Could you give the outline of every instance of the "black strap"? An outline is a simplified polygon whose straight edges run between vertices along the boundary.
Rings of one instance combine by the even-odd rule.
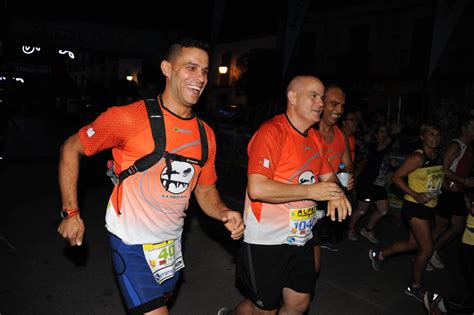
[[[166,138],[163,114],[161,108],[155,99],[146,99],[145,102],[153,138],[155,146],[153,151],[139,159],[130,167],[119,174],[119,181],[120,183],[129,176],[142,171],[146,170],[158,162],[162,157],[164,153],[164,149],[166,148]]]
[[[181,161],[199,165],[201,168],[205,164],[208,158],[208,144],[206,132],[203,124],[201,120],[197,118],[200,136],[201,148],[201,160],[185,157],[181,155],[167,152],[165,151],[166,145],[166,132],[163,113],[160,106],[155,98],[145,100],[147,112],[154,141],[155,146],[153,151],[139,159],[130,167],[119,174],[119,184],[126,178],[138,172],[142,172],[148,169],[160,161],[161,158],[165,157],[168,170],[169,178],[171,174],[171,161]],[[161,96],[159,96],[161,104]]]

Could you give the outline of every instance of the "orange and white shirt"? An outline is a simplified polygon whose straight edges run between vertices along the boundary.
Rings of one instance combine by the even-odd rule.
[[[352,162],[356,161],[355,160],[356,146],[356,140],[354,136],[352,135],[350,136],[348,136],[349,145],[351,157]]]
[[[176,161],[172,162],[171,180],[166,191],[168,178],[166,164],[164,158],[147,170],[130,176],[123,181],[121,185],[115,186],[109,201],[106,214],[106,226],[108,230],[128,244],[139,244],[156,243],[179,238],[182,232],[190,196],[196,184],[210,185],[215,183],[217,177],[214,166],[216,149],[215,136],[211,128],[204,124],[208,140],[208,160],[202,168],[198,165]],[[110,108],[99,116],[94,122],[80,129],[79,136],[85,154],[89,156],[111,147],[115,165],[115,173],[118,174],[132,165],[136,160],[153,151],[154,142],[144,101],[139,101],[128,105]],[[162,106],[166,132],[166,151],[201,160],[201,144],[197,118],[182,119]]]
[[[248,166],[248,174],[260,174],[279,182],[296,185],[313,184],[318,181],[318,176],[332,172],[330,165],[324,157],[325,149],[318,132],[311,127],[305,136],[295,129],[283,113],[264,123],[253,136],[248,146],[249,161]],[[303,245],[312,237],[312,228],[317,220],[325,216],[324,211],[316,210],[316,202],[312,200],[304,200],[277,204],[258,201],[252,201],[247,192],[245,201],[244,222],[246,226],[244,237],[244,241],[251,244],[272,245],[282,244]]]
[[[342,131],[336,126],[333,127],[334,133],[333,141],[331,143],[327,143],[322,137],[322,139],[325,144],[327,148],[327,152],[326,155],[329,162],[332,168],[335,173],[337,172],[342,161],[346,148],[346,143],[344,139],[344,135]]]

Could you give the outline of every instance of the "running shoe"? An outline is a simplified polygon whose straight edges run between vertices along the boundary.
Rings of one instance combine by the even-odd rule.
[[[370,242],[375,244],[379,242],[377,238],[376,237],[375,238],[374,231],[369,231],[365,228],[363,228],[360,232],[361,235],[370,241]]]
[[[373,249],[369,249],[369,259],[371,260],[372,266],[375,271],[379,271],[383,262],[383,260],[379,259],[380,251],[375,250]]]
[[[234,312],[230,309],[226,308],[220,308],[217,313],[217,315],[232,315],[233,313]]]
[[[409,285],[405,290],[405,293],[410,296],[414,297],[416,299],[421,302],[424,302],[424,296],[426,292],[426,291],[422,286],[414,287],[413,285]]]
[[[430,262],[428,262],[426,266],[426,269],[424,270],[429,271],[433,271],[434,269],[434,268]]]
[[[351,241],[357,241],[358,239],[358,237],[355,229],[353,228],[349,228],[347,232],[347,239]]]
[[[330,241],[323,241],[321,244],[321,248],[336,252],[339,251],[339,247],[338,249],[337,245]]]
[[[445,266],[440,259],[437,251],[434,251],[429,261],[433,267],[437,268],[438,269],[443,269]]]
[[[446,314],[447,310],[443,299],[439,294],[432,292],[427,291],[424,295],[423,300],[424,305],[427,310],[428,310],[430,315],[433,314]]]

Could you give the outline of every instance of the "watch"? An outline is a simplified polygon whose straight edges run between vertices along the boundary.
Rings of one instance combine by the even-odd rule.
[[[79,214],[80,211],[78,207],[77,209],[63,209],[60,213],[61,218],[63,219],[67,219],[75,215]]]

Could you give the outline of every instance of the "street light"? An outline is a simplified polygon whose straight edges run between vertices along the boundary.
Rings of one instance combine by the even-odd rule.
[[[222,74],[226,74],[228,70],[228,67],[226,66],[219,66],[218,69],[219,73]]]

